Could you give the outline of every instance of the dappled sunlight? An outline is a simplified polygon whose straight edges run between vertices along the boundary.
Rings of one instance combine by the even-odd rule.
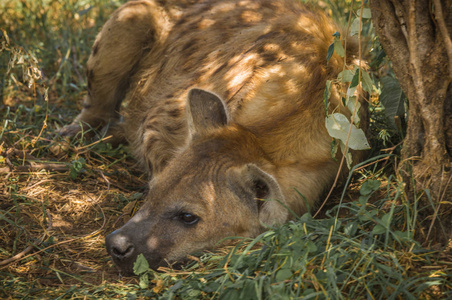
[[[255,11],[251,11],[247,10],[242,13],[240,17],[244,22],[249,23],[254,22],[258,22],[262,20],[263,16],[261,13]]]
[[[365,60],[357,61],[358,44],[351,37],[332,35],[343,28],[294,0],[150,0],[138,1],[116,0],[67,0],[55,1],[11,0],[0,2],[5,16],[0,21],[0,64],[0,100],[0,243],[0,298],[55,299],[152,299],[160,297],[187,299],[322,298],[428,297],[450,295],[452,288],[450,271],[452,242],[443,249],[433,239],[421,244],[414,238],[424,229],[416,226],[423,208],[406,193],[398,158],[405,128],[392,129],[386,126],[388,108],[378,102],[385,87],[379,76],[395,78],[370,21],[373,14],[367,7],[366,23],[359,21],[357,7],[366,1],[319,1],[320,8],[361,22],[360,33],[369,32],[369,40],[358,42],[372,46],[380,60],[367,69]],[[362,112],[370,112],[373,134],[373,157],[354,168],[345,166],[339,139],[328,134],[325,119],[331,112],[343,114],[348,121],[350,115],[345,92],[363,86],[373,101],[370,111],[362,105]],[[120,262],[128,252],[148,254],[135,246],[163,250],[154,257],[170,260],[165,268],[144,259],[143,265],[135,264],[135,255],[127,263],[140,278],[122,276],[105,248],[105,237],[129,222],[128,233],[141,240],[131,246],[124,242],[126,253],[110,247],[109,252]],[[111,132],[131,142],[130,146],[106,144]],[[196,89],[204,89],[204,98],[187,98]],[[394,91],[403,107],[406,103],[400,87]],[[122,2],[126,8],[112,15]],[[68,134],[61,134],[74,118]],[[99,31],[103,35],[93,44]]]
[[[227,88],[230,90],[234,90],[238,86],[245,84],[247,81],[253,74],[253,66],[256,59],[257,55],[253,54],[249,54],[246,58],[237,57],[237,61],[240,58],[240,66],[237,68],[233,68],[226,74],[225,78],[228,83]],[[232,61],[236,60],[234,58]]]
[[[4,180],[0,181],[0,190],[5,191],[0,197],[0,206],[5,213],[0,221],[0,240],[3,250],[0,254],[0,271],[34,280],[41,286],[53,286],[80,283],[79,276],[83,275],[83,281],[92,284],[101,284],[106,281],[113,281],[119,278],[119,273],[111,262],[105,249],[104,236],[123,223],[120,218],[125,207],[127,197],[132,197],[136,192],[126,192],[115,186],[136,186],[137,182],[145,183],[140,179],[132,176],[103,176],[104,180],[97,178],[98,172],[85,172],[77,182],[69,179],[68,173],[17,173],[13,172],[8,174]],[[118,164],[115,170],[119,171],[124,167]]]
[[[306,18],[305,16],[300,16],[297,22],[295,23],[298,28],[296,29],[298,29],[308,34],[308,35],[312,35],[316,36],[323,33],[324,28],[320,28],[319,23],[313,22],[315,21],[310,18]]]
[[[216,22],[215,20],[206,18],[204,19],[203,19],[199,22],[198,29],[206,29],[215,24]]]

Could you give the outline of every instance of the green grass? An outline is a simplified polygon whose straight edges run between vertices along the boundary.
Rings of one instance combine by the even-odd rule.
[[[212,299],[365,299],[417,299],[446,298],[451,296],[451,272],[446,270],[423,268],[427,265],[432,267],[441,265],[437,252],[424,249],[413,238],[414,224],[408,224],[407,220],[415,221],[413,205],[402,200],[401,190],[398,182],[393,177],[387,179],[385,188],[380,187],[381,182],[373,178],[366,181],[361,185],[359,200],[336,206],[327,211],[325,219],[314,219],[307,213],[296,221],[268,231],[251,241],[244,241],[223,256],[212,254],[201,257],[201,261],[194,263],[186,269],[186,275],[181,278],[171,273],[163,274],[148,271],[161,290],[153,288],[162,299],[189,299],[193,298]],[[369,200],[378,193],[378,200]],[[143,286],[148,279],[144,275]]]
[[[146,179],[135,167],[135,163],[124,146],[114,148],[108,144],[94,142],[81,135],[68,142],[54,136],[54,132],[69,122],[77,114],[80,101],[85,94],[85,66],[96,34],[111,12],[123,2],[107,0],[68,0],[58,1],[13,0],[0,2],[0,77],[0,116],[0,298],[13,299],[137,299],[146,298],[177,299],[410,299],[446,299],[452,297],[452,267],[451,250],[420,243],[414,239],[418,231],[417,216],[420,209],[416,200],[404,194],[403,185],[397,172],[401,132],[396,132],[385,122],[384,111],[373,96],[371,112],[374,150],[369,160],[356,167],[347,180],[347,189],[338,189],[319,219],[309,214],[278,228],[271,228],[254,240],[232,239],[230,246],[221,247],[218,251],[201,253],[181,270],[164,268],[157,272],[147,269],[145,262],[137,263],[138,278],[120,278],[107,255],[102,241],[105,234],[118,227],[137,201],[141,200]],[[333,15],[340,20],[338,8],[349,9],[349,1],[338,1],[333,8]],[[374,74],[389,69],[384,60],[375,65]],[[368,42],[378,50],[378,41],[371,35]],[[23,255],[8,264],[1,264],[16,255]]]

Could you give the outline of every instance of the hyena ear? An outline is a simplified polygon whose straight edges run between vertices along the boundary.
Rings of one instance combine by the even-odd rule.
[[[200,89],[191,89],[188,94],[187,105],[186,107],[187,111],[187,119],[190,136],[201,135],[212,129],[218,128],[224,126],[228,123],[228,115],[225,103],[220,97],[210,92]]]
[[[288,217],[288,211],[284,204],[286,204],[285,199],[275,178],[255,165],[253,164],[247,164],[242,170],[243,175],[245,176],[245,180],[247,187],[251,190],[254,195],[254,199],[257,203],[259,214],[259,218],[262,223],[268,225],[277,225],[285,223]]]

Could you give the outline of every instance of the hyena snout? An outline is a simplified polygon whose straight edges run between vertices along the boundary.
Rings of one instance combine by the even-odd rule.
[[[113,259],[114,263],[127,273],[132,275],[132,268],[127,268],[125,269],[120,266],[131,266],[136,259],[138,254],[137,248],[130,237],[125,234],[119,230],[117,230],[106,236],[106,247],[108,252]]]
[[[123,235],[113,232],[113,233],[109,234],[106,238],[107,249],[111,256],[117,261],[121,262],[127,260],[134,255],[135,251],[135,247],[129,238]]]
[[[148,232],[141,226],[134,226],[130,227],[126,224],[125,226],[107,235],[105,240],[107,252],[109,253],[113,261],[120,271],[122,275],[127,276],[134,275],[133,268],[135,262],[139,254],[143,254],[152,269],[156,269],[160,266],[165,265],[164,256],[158,246],[153,247],[151,244],[156,244],[156,238],[146,236],[142,236]],[[162,246],[168,246],[170,249],[169,245],[162,243]]]
[[[105,241],[106,248],[114,263],[118,268],[123,276],[129,276],[134,275],[133,268],[139,254],[143,254],[152,269],[157,269],[158,267],[167,265],[165,260],[167,253],[171,250],[173,243],[171,237],[163,238],[154,232],[152,224],[148,219],[140,222],[135,219],[132,219],[119,229],[114,231],[106,236]],[[137,213],[134,218],[142,218],[141,214]]]

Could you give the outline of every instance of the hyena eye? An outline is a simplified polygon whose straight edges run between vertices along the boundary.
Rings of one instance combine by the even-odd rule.
[[[196,224],[199,220],[199,217],[193,214],[189,213],[182,213],[177,217],[186,225],[192,225]]]

